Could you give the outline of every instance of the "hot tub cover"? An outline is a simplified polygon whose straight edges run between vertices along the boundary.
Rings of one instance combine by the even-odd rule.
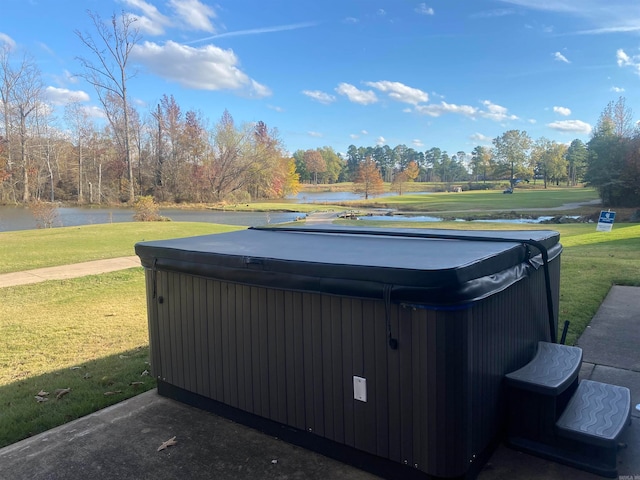
[[[145,268],[175,271],[216,279],[274,288],[363,297],[384,298],[385,290],[393,302],[407,302],[435,307],[463,306],[487,297],[505,289],[542,265],[542,249],[551,261],[562,252],[558,232],[548,230],[498,231],[462,231],[431,229],[391,229],[341,228],[318,226],[299,228],[256,228],[226,233],[168,240],[144,242],[135,245],[135,250]]]

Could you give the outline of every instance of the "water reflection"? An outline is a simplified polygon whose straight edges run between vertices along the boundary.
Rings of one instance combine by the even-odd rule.
[[[293,212],[226,212],[202,210],[161,209],[160,214],[174,221],[213,223],[246,226],[257,226],[272,223],[280,223],[294,221],[299,218],[304,218],[306,214]],[[60,207],[53,227],[128,222],[132,222],[134,213],[132,209],[85,208],[73,207]],[[37,224],[29,209],[24,207],[0,206],[0,232],[7,231],[37,229]]]

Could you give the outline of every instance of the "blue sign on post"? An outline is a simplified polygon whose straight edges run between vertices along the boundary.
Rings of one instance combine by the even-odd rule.
[[[600,216],[598,222],[596,231],[602,231],[611,232],[615,217],[615,212],[609,211],[601,211]]]

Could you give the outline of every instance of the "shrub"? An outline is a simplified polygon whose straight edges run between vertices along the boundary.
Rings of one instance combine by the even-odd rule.
[[[30,203],[29,208],[36,222],[37,228],[52,228],[55,222],[58,218],[58,207],[56,203],[50,202],[45,202],[40,200],[36,200]]]
[[[159,206],[155,202],[153,196],[139,196],[134,203],[134,208],[135,212],[133,217],[135,221],[161,221],[165,219],[159,214]]]

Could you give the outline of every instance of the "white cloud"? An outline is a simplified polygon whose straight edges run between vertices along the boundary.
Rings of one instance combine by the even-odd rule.
[[[376,140],[376,144],[379,146],[382,146],[386,144],[386,140],[383,136],[379,136]]]
[[[93,105],[91,106],[86,106],[85,105],[84,110],[89,116],[93,118],[97,118],[106,119],[106,115],[103,109],[97,106]]]
[[[16,46],[16,42],[9,36],[8,35],[1,32],[0,33],[0,45],[4,44],[4,45],[8,46],[9,50],[13,50]]]
[[[308,135],[312,137],[317,138],[323,137],[323,134],[319,132],[311,131],[307,131]]]
[[[486,143],[490,143],[493,139],[483,134],[479,133],[476,132],[470,136],[470,139],[476,142]]]
[[[374,92],[370,90],[365,91],[361,90],[354,86],[350,84],[346,83],[340,83],[336,89],[335,89],[338,94],[346,96],[352,102],[364,105],[375,103],[379,100],[378,99]]]
[[[418,113],[434,117],[438,117],[444,114],[449,113],[459,114],[470,117],[474,117],[478,112],[477,108],[467,105],[461,105],[451,104],[443,101],[439,104],[423,105],[419,105],[415,107],[415,111]]]
[[[359,135],[355,134],[351,134],[348,136],[352,139],[354,139],[354,140],[359,138]]]
[[[385,16],[387,12],[383,9],[378,9],[376,13],[379,16]]]
[[[618,66],[623,67],[630,67],[634,70],[636,74],[640,75],[640,55],[636,55],[630,56],[622,49],[618,49],[616,53],[616,57]]]
[[[560,52],[556,52],[553,54],[556,61],[558,61],[566,63],[572,63]]]
[[[536,124],[537,122],[537,120],[535,119],[528,119],[528,121],[527,119],[528,123],[532,124]]]
[[[415,12],[422,15],[434,15],[434,9],[430,7],[427,7],[426,3],[421,3],[415,8]]]
[[[124,4],[135,10],[139,10],[143,14],[131,14],[137,18],[135,26],[139,28],[141,32],[151,35],[161,35],[165,33],[165,29],[171,26],[172,22],[170,18],[160,13],[156,7],[143,0],[121,0]]]
[[[284,112],[284,109],[282,107],[271,105],[267,105],[267,109],[268,108],[275,111],[280,113]]]
[[[350,24],[354,24],[359,23],[359,19],[358,19],[354,17],[348,17],[343,20],[343,23]]]
[[[399,82],[385,81],[379,81],[377,82],[365,82],[366,85],[375,88],[380,91],[388,94],[390,98],[400,102],[407,103],[415,105],[429,101],[429,97],[427,93],[415,88],[403,84]]]
[[[421,148],[424,147],[424,144],[422,140],[418,139],[414,139],[413,138],[412,143],[415,147]]]
[[[567,116],[571,115],[571,111],[569,108],[565,107],[558,106],[554,106],[553,109],[554,112],[559,114],[563,116]]]
[[[232,50],[224,50],[213,45],[196,48],[170,41],[162,45],[147,41],[136,46],[132,53],[132,59],[139,62],[154,74],[188,88],[199,90],[232,90],[251,97],[264,97],[271,94],[270,89],[250,78],[238,68],[238,59]]]
[[[360,132],[364,135],[368,135],[369,132],[367,130],[363,130]]]
[[[475,119],[479,117],[485,118],[493,121],[500,122],[508,120],[517,120],[518,117],[509,113],[507,108],[493,103],[490,101],[486,100],[481,102],[485,109],[481,109],[468,105],[460,105],[449,103],[443,101],[438,104],[422,105],[415,106],[415,111],[420,114],[427,115],[434,117],[438,117],[446,113],[458,114]]]
[[[200,31],[214,32],[215,28],[211,22],[211,19],[216,17],[215,11],[208,5],[202,3],[198,0],[170,0],[169,4],[182,24],[188,28]]]
[[[484,117],[497,122],[501,122],[507,120],[516,120],[519,118],[516,116],[508,113],[508,108],[492,103],[491,101],[486,100],[481,103],[486,107],[486,111],[479,111],[480,116]]]
[[[90,100],[90,96],[85,92],[81,90],[73,91],[63,88],[59,88],[51,86],[45,87],[45,97],[52,105],[65,105],[71,102],[86,102]]]
[[[613,92],[618,93],[622,93],[626,90],[625,89],[621,87],[614,86],[609,89]]]
[[[320,103],[324,104],[328,104],[332,103],[336,101],[336,97],[327,93],[323,92],[319,90],[305,90],[301,92],[308,97]]]
[[[563,121],[558,121],[547,124],[547,127],[563,132],[572,133],[589,134],[592,130],[592,126],[585,122],[578,120],[565,120]]]

